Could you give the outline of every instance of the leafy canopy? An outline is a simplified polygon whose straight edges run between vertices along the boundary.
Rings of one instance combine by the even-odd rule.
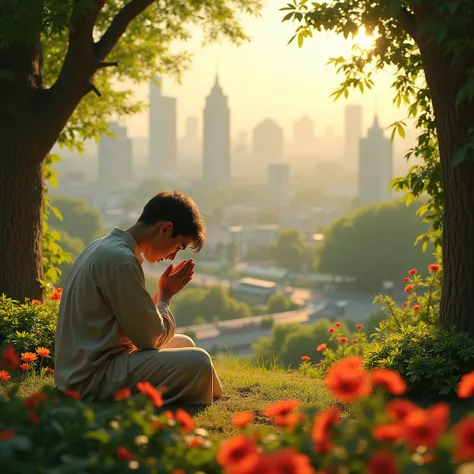
[[[355,45],[350,56],[333,58],[329,61],[344,75],[344,79],[333,94],[334,98],[348,97],[350,89],[358,89],[362,92],[373,87],[375,74],[382,70],[393,73],[394,105],[407,107],[408,119],[414,119],[419,133],[416,146],[407,153],[407,159],[414,155],[423,159],[423,164],[411,167],[406,177],[393,180],[392,187],[405,191],[405,199],[408,205],[414,199],[426,193],[431,197],[419,210],[419,214],[432,223],[432,233],[421,236],[426,244],[431,238],[440,244],[443,191],[434,112],[423,66],[420,45],[435,44],[453,67],[466,68],[459,73],[464,78],[457,94],[457,105],[472,101],[474,97],[474,70],[472,63],[474,48],[474,10],[472,0],[429,1],[415,0],[334,0],[330,2],[309,2],[305,0],[295,0],[282,9],[287,12],[283,21],[294,21],[299,24],[290,42],[296,40],[300,48],[307,37],[312,37],[314,31],[332,31],[350,39],[363,32],[374,39],[372,46],[366,49]],[[453,157],[452,164],[456,165],[462,162],[474,148],[474,129],[471,128],[467,142]],[[392,124],[392,137],[397,133],[405,137],[406,119]]]

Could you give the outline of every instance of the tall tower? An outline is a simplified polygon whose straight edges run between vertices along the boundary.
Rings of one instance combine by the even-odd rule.
[[[388,188],[392,178],[393,156],[393,145],[391,140],[384,137],[383,130],[379,125],[377,116],[375,116],[373,126],[368,130],[367,137],[360,140],[359,153],[359,187],[358,196],[360,201],[364,203],[372,203],[388,201],[392,199],[392,192]]]
[[[343,164],[345,171],[355,171],[358,164],[358,152],[359,142],[362,136],[362,106],[358,105],[347,105],[344,110],[344,141]]]
[[[132,149],[132,141],[127,135],[127,128],[113,121],[109,125],[111,130],[114,134],[114,137],[101,137],[98,148],[98,180],[100,185],[104,187],[119,185],[128,181],[133,177],[133,171],[132,162],[133,158]]]
[[[224,94],[219,82],[218,77],[216,74],[215,83],[210,93],[207,97],[203,117],[204,132],[203,135],[203,181],[208,184],[215,186],[227,185],[231,182],[230,167],[230,110],[228,106],[228,98]]]
[[[151,81],[150,84],[150,101],[149,124],[149,169],[153,176],[170,177],[174,176],[176,172],[177,162],[177,138],[176,99],[162,95],[162,90]],[[161,84],[163,82],[158,78]]]

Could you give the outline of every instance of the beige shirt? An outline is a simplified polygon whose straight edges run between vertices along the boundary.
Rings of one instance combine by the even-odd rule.
[[[106,370],[108,363],[120,352],[163,347],[173,336],[176,326],[174,318],[167,304],[158,302],[156,306],[145,287],[145,279],[137,244],[130,234],[116,227],[111,233],[87,246],[76,261],[64,288],[59,310],[56,334],[55,361],[55,383],[60,390],[74,389],[83,394],[94,395]]]

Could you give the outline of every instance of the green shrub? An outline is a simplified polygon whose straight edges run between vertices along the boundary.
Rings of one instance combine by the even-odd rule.
[[[47,361],[53,360],[54,341],[59,300],[50,300],[43,304],[36,304],[29,302],[23,304],[8,298],[0,296],[0,336],[1,334],[0,346],[5,346],[9,344],[13,344],[19,353],[28,352],[35,352],[36,347],[43,347],[50,348],[52,358]]]
[[[366,368],[384,367],[398,371],[407,382],[410,396],[417,399],[439,398],[439,396],[450,396],[454,394],[461,375],[474,369],[474,339],[468,335],[451,331],[441,330],[431,324],[420,322],[415,325],[403,326],[399,331],[387,333],[377,341],[368,346],[364,356]]]

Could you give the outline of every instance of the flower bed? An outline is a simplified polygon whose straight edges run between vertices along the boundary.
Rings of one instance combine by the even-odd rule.
[[[335,401],[335,406],[321,412],[311,410],[301,411],[299,400],[283,400],[268,406],[259,414],[269,418],[274,426],[252,427],[253,411],[236,413],[230,421],[241,430],[240,434],[223,441],[216,440],[204,430],[196,427],[193,419],[185,410],[163,411],[161,393],[147,382],[139,383],[136,388],[142,395],[132,399],[130,389],[117,391],[115,403],[90,405],[81,401],[76,393],[71,391],[61,398],[50,388],[24,398],[17,396],[18,384],[13,384],[0,399],[0,457],[6,473],[93,473],[124,472],[190,474],[201,473],[254,474],[307,474],[428,472],[450,473],[474,459],[474,417],[468,416],[451,427],[448,404],[440,403],[425,409],[401,397],[405,393],[406,383],[397,372],[385,369],[363,370],[361,357],[353,356],[336,363],[327,371],[326,384]],[[10,346],[3,356],[4,372],[15,376],[21,361]],[[459,398],[469,398],[474,392],[474,372],[462,377],[458,390]],[[354,416],[343,418],[340,408],[343,403],[350,404]],[[387,401],[386,393],[392,394],[391,400]]]

